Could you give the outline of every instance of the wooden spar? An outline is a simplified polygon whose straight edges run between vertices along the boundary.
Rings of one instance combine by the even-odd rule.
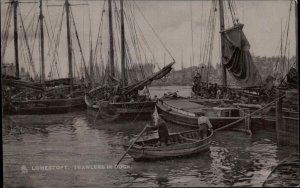
[[[182,78],[184,82],[185,76],[185,72],[183,64],[183,51],[181,51],[181,67],[183,75]]]
[[[164,68],[165,66],[165,58],[166,54],[164,52]]]
[[[42,1],[44,0],[40,0],[40,16],[39,14],[40,22],[40,33],[41,41],[40,39],[41,45],[41,83],[44,84],[45,82],[45,72],[44,55],[44,38],[43,25],[43,21],[44,17],[43,14]]]
[[[297,71],[299,71],[298,66],[298,4],[296,0],[295,3],[295,30],[296,34],[295,32],[296,38],[296,67]],[[297,73],[297,80],[299,84],[299,76]]]
[[[114,50],[113,43],[114,45],[113,35],[113,31],[112,14],[112,9],[111,0],[108,0],[109,19],[109,29],[110,49],[109,53],[110,57],[110,74],[113,78],[115,76],[114,65]]]
[[[283,45],[282,47],[283,43],[282,41],[283,41],[282,26],[282,19],[281,21],[281,26],[280,41],[280,57],[281,71],[283,71]],[[284,76],[282,75],[281,75],[282,77]]]
[[[93,53],[92,47],[90,50],[90,66],[89,64],[90,70],[90,76],[91,86],[93,89],[95,84],[94,83],[94,71],[93,70],[94,68],[92,59]]]
[[[223,87],[227,87],[227,80],[226,69],[224,65],[223,64],[223,56],[225,48],[224,44],[224,40],[222,36],[222,32],[221,34],[221,57],[222,73],[222,83]],[[224,16],[223,0],[219,0],[220,18],[220,32],[221,32],[225,29]]]
[[[128,148],[122,157],[121,157],[116,166],[116,168],[121,161],[131,148],[141,136],[147,129],[147,125],[148,126],[147,124],[142,131],[137,137],[134,141]]]
[[[125,36],[124,19],[124,15],[123,4],[123,0],[120,0],[121,16],[121,65],[122,77],[122,81],[123,87],[126,87],[127,85],[126,73],[125,66],[126,68],[125,63]]]
[[[11,2],[13,6],[14,22],[14,41],[15,57],[16,74],[17,79],[18,78],[20,78],[19,69],[19,61],[18,44],[18,26],[17,13],[18,1],[16,0],[12,0],[12,2]]]
[[[70,92],[72,92],[73,88],[73,73],[72,56],[71,41],[70,24],[70,5],[68,0],[65,0],[66,17],[67,31],[67,38],[68,52],[68,56],[69,70],[70,86]]]
[[[299,74],[298,59],[298,3],[299,2],[295,1],[295,30],[296,34],[295,32],[296,38],[295,36],[296,40],[296,68],[297,72],[298,72],[297,77],[297,81],[299,85],[299,76],[298,74]],[[297,151],[298,155],[300,150],[299,145],[298,144]],[[299,114],[299,107],[297,104],[297,110]],[[298,96],[299,94],[299,87],[298,89]],[[299,133],[299,130],[298,131]]]
[[[91,23],[90,12],[89,14],[89,38],[90,42],[89,40],[90,44],[90,66],[89,64],[90,70],[90,77],[91,87],[94,88],[95,84],[95,80],[94,75],[95,77],[94,68],[96,68],[96,66],[94,66],[93,61],[93,56],[92,41],[92,36]]]

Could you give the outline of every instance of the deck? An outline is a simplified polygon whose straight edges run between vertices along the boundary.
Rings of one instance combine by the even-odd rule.
[[[190,103],[189,99],[181,99],[173,100],[175,99],[172,99],[168,100],[164,100],[164,104],[167,106],[177,109],[180,111],[182,111],[193,114],[204,113],[202,109],[206,107],[205,106],[191,102]]]

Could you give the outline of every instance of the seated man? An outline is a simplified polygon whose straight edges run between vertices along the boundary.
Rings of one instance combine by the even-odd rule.
[[[207,137],[207,132],[208,130],[212,130],[212,125],[209,120],[206,116],[200,116],[198,119],[198,124],[200,135],[200,139],[203,139]]]
[[[166,126],[165,122],[163,120],[159,119],[158,118],[158,122],[156,126],[150,126],[148,125],[147,127],[153,130],[158,130],[159,139],[159,143],[158,144],[162,146],[166,146],[169,145],[169,137],[168,128]]]

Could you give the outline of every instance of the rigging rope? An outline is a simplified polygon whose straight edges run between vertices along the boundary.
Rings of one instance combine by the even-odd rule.
[[[72,19],[74,28],[75,34],[79,48],[81,55],[82,60],[84,64],[84,67],[86,75],[87,76],[89,81],[90,81],[90,77],[86,67],[86,65],[84,57],[82,50],[81,45],[78,34],[76,26],[75,21],[72,10],[70,7],[70,11],[71,19]]]
[[[34,76],[35,77],[37,77],[37,75],[34,64],[31,52],[29,47],[28,40],[26,32],[24,25],[23,20],[19,6],[18,5],[19,12],[18,10],[19,14],[19,15],[21,23],[23,33],[25,41],[25,43],[27,50],[29,58],[30,65],[32,69]]]
[[[57,66],[57,62],[55,58],[56,56],[54,55],[57,55],[57,59],[59,57],[58,54],[58,52],[57,52],[60,42],[60,38],[62,30],[63,18],[64,18],[65,10],[66,9],[62,8],[62,12],[60,24],[58,27],[58,31],[57,34],[55,42],[54,40],[55,44],[54,51],[52,60],[51,64],[55,63],[54,62],[56,63],[56,68]],[[59,79],[60,77],[60,76],[58,72],[58,71],[57,69],[58,77]]]
[[[199,60],[199,67],[200,65],[202,56],[203,44],[202,46],[203,40],[203,27],[200,27],[200,45]],[[203,23],[203,11],[204,13],[203,9],[204,11],[203,6],[203,1],[201,1],[201,12],[200,23]],[[202,65],[203,67],[203,64]]]
[[[5,18],[4,26],[2,32],[3,33],[1,43],[1,62],[5,61],[4,60],[4,56],[7,48],[8,36],[11,20],[12,14],[12,8],[11,4],[8,4],[8,8],[6,14],[7,14]]]
[[[283,57],[284,57],[283,60],[284,58],[283,62],[283,66],[285,66],[285,62],[286,58],[285,59],[286,55],[287,45],[289,34],[290,20],[290,19],[292,8],[293,1],[291,0],[290,3],[289,13],[287,25],[286,34],[286,39]],[[284,70],[284,67],[283,68]]]
[[[135,1],[133,1],[139,11],[147,23],[149,25],[151,29],[159,40],[162,45],[173,60],[175,63],[175,60],[168,48],[166,46],[161,39],[154,29],[145,16]]]
[[[194,38],[193,34],[194,36],[193,29],[193,18],[192,5],[192,1],[190,1],[190,9],[191,23],[190,21],[191,29],[191,33],[192,47],[192,68],[193,70],[194,62]]]
[[[97,60],[98,49],[99,43],[102,47],[102,31],[104,26],[103,21],[104,14],[105,12],[105,7],[104,9],[106,2],[106,0],[103,3],[101,14],[100,24],[99,25],[97,38],[95,47],[94,52],[93,62],[98,65]],[[102,48],[100,47],[100,51],[99,50],[100,56],[100,61],[102,64],[100,65],[103,65],[102,50]],[[101,72],[101,76],[103,75]],[[100,75],[96,75],[99,76],[100,79]]]

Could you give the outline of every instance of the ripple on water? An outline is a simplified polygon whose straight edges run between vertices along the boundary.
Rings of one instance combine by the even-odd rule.
[[[106,187],[117,186],[230,186],[260,186],[274,166],[283,158],[294,149],[287,147],[278,147],[269,135],[263,132],[258,132],[251,137],[243,133],[226,131],[217,132],[209,150],[204,153],[186,158],[180,158],[166,161],[146,162],[136,162],[128,155],[122,160],[121,164],[128,165],[129,169],[75,169],[75,166],[95,165],[114,166],[124,153],[122,145],[132,137],[129,135],[136,135],[145,127],[145,122],[134,122],[104,123],[97,120],[95,124],[84,114],[67,114],[65,121],[63,116],[59,116],[59,123],[56,119],[54,124],[44,124],[35,120],[36,125],[30,127],[27,121],[23,134],[16,134],[4,133],[3,138],[4,181],[6,186],[29,186],[42,187],[47,186],[51,187],[74,186],[89,186],[93,187],[102,186]],[[36,166],[54,165],[68,166],[68,170],[35,171],[30,168]],[[170,127],[170,132],[182,131],[182,128]],[[21,166],[27,166],[28,173],[22,173]],[[37,125],[48,132],[43,132],[38,129],[34,129]],[[21,121],[25,121],[27,117],[22,117]],[[46,123],[52,122],[49,118]]]

